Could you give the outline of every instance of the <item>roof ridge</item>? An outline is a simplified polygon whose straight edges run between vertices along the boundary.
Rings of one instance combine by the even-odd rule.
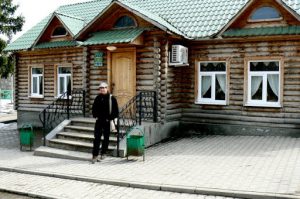
[[[86,19],[75,16],[63,13],[56,11],[54,11],[54,14],[62,15],[68,17],[75,19],[76,19],[80,20],[85,21],[85,20]]]
[[[100,0],[88,0],[88,1],[73,3],[71,3],[64,5],[59,6],[57,9],[58,11],[60,8],[72,6],[79,4],[84,4],[98,1],[102,1]]]
[[[166,27],[168,30],[172,32],[180,35],[184,37],[187,37],[187,35],[180,30],[167,20],[163,17],[156,13],[154,13],[147,9],[147,8],[132,4],[130,1],[124,0],[112,0],[118,2],[126,6],[127,6],[143,15],[144,15],[150,19],[156,22],[156,23],[160,23],[160,22],[150,16],[149,15],[149,14],[158,18],[168,24],[170,27],[165,26],[165,24],[161,24],[161,25]]]

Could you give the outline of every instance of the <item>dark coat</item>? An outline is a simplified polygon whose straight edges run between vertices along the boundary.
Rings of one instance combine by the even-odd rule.
[[[110,94],[104,94],[106,95],[100,94],[95,98],[93,105],[92,110],[93,117],[96,118],[101,121],[107,121],[112,120],[118,117],[119,112],[118,107],[117,101],[115,97],[113,96],[111,96],[112,106],[112,110],[110,115],[109,112],[109,98]]]

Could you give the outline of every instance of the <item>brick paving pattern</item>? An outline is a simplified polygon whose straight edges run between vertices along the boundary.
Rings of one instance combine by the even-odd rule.
[[[202,191],[212,190],[220,194],[235,193],[250,195],[270,196],[269,198],[281,197],[288,198],[300,198],[300,138],[272,136],[215,136],[193,137],[171,140],[146,149],[146,161],[142,162],[142,157],[128,161],[126,159],[109,157],[99,163],[93,164],[89,162],[50,158],[33,156],[33,152],[28,151],[20,152],[19,147],[19,138],[16,123],[0,124],[0,170],[5,177],[8,170],[14,170],[13,174],[17,176],[30,172],[33,176],[48,179],[48,177],[39,175],[61,176],[62,181],[70,177],[74,178],[91,179],[99,181],[107,181],[141,185],[167,187],[178,190],[180,189],[193,190],[198,193]],[[136,189],[133,193],[145,191],[151,195],[163,193],[152,190]],[[134,188],[113,186],[115,190],[135,190]],[[104,185],[98,183],[95,189],[100,193]],[[4,177],[1,181],[1,186],[5,186],[2,180],[11,178]],[[92,183],[83,180],[76,183]],[[51,183],[53,178],[45,181]],[[115,194],[120,193],[116,191],[110,193]],[[96,192],[91,188],[92,193]],[[190,197],[197,197],[196,194]],[[174,194],[170,192],[164,194]],[[86,194],[90,194],[88,190]]]
[[[141,157],[137,160],[128,161],[125,159],[108,157],[103,161],[94,165],[84,161],[76,161],[32,156],[33,152],[21,152],[16,149],[6,149],[0,150],[0,167],[10,168],[14,168],[50,174],[61,174],[71,176],[75,176],[98,179],[107,179],[115,181],[123,181],[133,183],[167,185],[192,188],[205,189],[214,189],[220,191],[234,191],[251,193],[256,194],[282,194],[299,196],[300,174],[300,138],[278,137],[234,136],[207,136],[205,137],[194,137],[175,140],[152,147],[146,150],[146,160],[144,163]]]
[[[43,197],[64,199],[65,198],[74,198],[78,199],[85,198],[93,199],[94,198],[110,198],[139,199],[141,198],[146,199],[161,198],[184,199],[226,199],[226,197],[208,196],[192,194],[178,193],[162,191],[158,191],[134,188],[123,187],[110,185],[72,180],[63,179],[48,177],[24,174],[20,174],[11,172],[0,171],[0,181],[2,182],[0,185],[0,189],[8,189],[21,190],[34,196],[36,195]]]

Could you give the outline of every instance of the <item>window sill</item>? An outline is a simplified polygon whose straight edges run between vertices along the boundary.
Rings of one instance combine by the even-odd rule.
[[[209,102],[205,101],[195,101],[195,104],[204,105],[218,105],[223,106],[227,105],[226,101],[222,102],[214,102],[216,101],[212,102],[214,101]]]
[[[43,96],[37,96],[31,95],[33,96],[27,96],[31,99],[43,99],[45,97]]]
[[[281,108],[283,107],[279,104],[275,104],[261,103],[262,104],[256,103],[248,103],[250,102],[247,103],[243,106],[252,107],[259,107],[274,108]]]

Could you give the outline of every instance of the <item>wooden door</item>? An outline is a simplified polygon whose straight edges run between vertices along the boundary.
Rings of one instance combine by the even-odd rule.
[[[127,51],[125,52],[113,52],[111,55],[112,64],[111,67],[111,86],[112,94],[117,98],[119,107],[120,108],[126,104],[130,99],[136,95],[136,70],[135,51]]]

